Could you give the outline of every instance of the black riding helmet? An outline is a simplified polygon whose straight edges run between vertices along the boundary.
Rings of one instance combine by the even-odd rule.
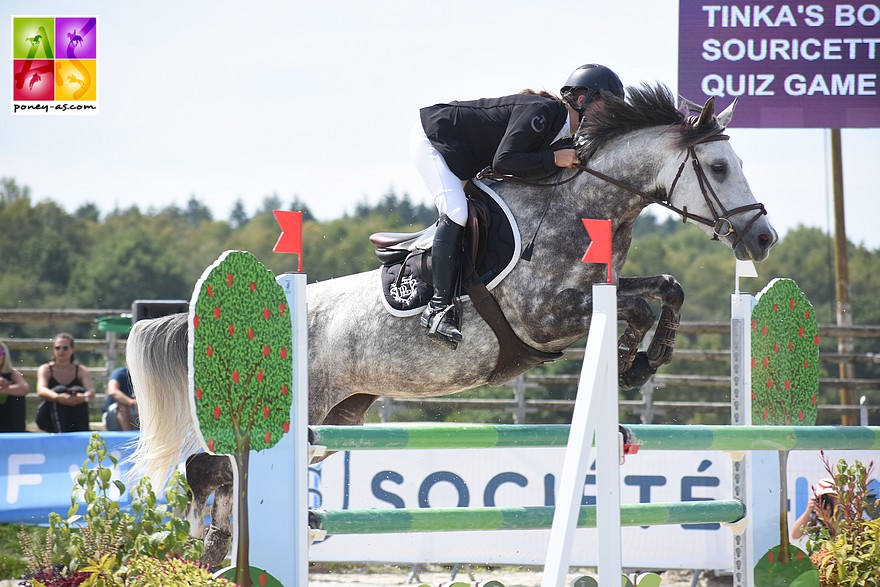
[[[608,92],[622,99],[625,95],[623,85],[619,77],[611,70],[603,65],[593,64],[585,64],[575,70],[570,76],[560,91],[563,97],[578,113],[582,113],[585,107],[597,92]],[[574,94],[579,91],[583,91],[587,98],[580,109],[575,106]]]

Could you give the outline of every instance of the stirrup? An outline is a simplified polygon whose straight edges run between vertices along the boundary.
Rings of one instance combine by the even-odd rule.
[[[420,324],[428,330],[427,334],[430,338],[447,346],[452,350],[456,350],[458,344],[462,339],[460,329],[455,322],[454,315],[449,313],[455,311],[456,307],[453,303],[442,309],[438,310],[430,306],[423,313],[420,320]],[[454,332],[445,332],[439,329],[444,325],[452,328]]]

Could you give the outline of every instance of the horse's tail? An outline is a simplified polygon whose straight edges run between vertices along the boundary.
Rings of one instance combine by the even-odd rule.
[[[171,473],[187,456],[202,450],[194,418],[191,414],[188,396],[188,374],[187,359],[188,331],[187,314],[177,314],[157,319],[138,321],[132,329],[127,342],[126,355],[134,392],[137,400],[140,420],[140,432],[134,452],[127,460],[133,466],[127,477],[131,483],[144,475],[149,476],[157,494],[163,490]]]

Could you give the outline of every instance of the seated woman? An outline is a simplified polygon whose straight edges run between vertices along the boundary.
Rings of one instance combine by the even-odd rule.
[[[49,432],[89,431],[89,402],[95,398],[95,391],[93,387],[90,374],[85,367],[75,362],[74,337],[67,333],[60,333],[54,338],[53,347],[54,360],[39,367],[37,374],[37,393],[44,401],[37,414],[37,425],[43,430]]]
[[[7,345],[0,340],[0,433],[9,432],[26,432],[25,415],[25,397],[29,390],[29,385],[19,371],[15,369]]]

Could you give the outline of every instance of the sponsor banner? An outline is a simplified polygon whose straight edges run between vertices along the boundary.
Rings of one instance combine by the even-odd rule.
[[[509,448],[489,449],[339,452],[309,470],[309,507],[329,509],[513,506],[553,505],[564,448]],[[516,531],[458,532],[332,536],[310,547],[311,561],[418,562],[457,562],[540,565],[545,557],[549,531],[545,530]],[[85,460],[90,433],[48,434],[0,434],[0,523],[45,524],[51,511],[66,515],[70,505],[74,479]],[[731,459],[725,452],[643,451],[628,458],[621,470],[622,503],[731,499]],[[730,528],[716,524],[623,528],[623,566],[638,568],[679,569],[732,569],[732,541]],[[827,476],[817,451],[796,451],[789,453],[789,524],[803,513],[810,495],[810,485]],[[108,451],[121,460],[112,477],[122,479],[127,471],[123,463],[138,432],[104,432]],[[582,529],[578,531],[571,564],[579,566],[596,565],[596,529]],[[839,458],[877,463],[880,451],[830,451],[826,454],[834,464]],[[595,503],[595,475],[586,476],[583,504]],[[871,484],[880,493],[876,471]],[[113,496],[128,505],[127,494]],[[286,488],[272,488],[282,496]]]
[[[768,128],[870,128],[880,126],[880,99],[878,95],[878,75],[880,71],[880,3],[866,0],[835,0],[811,3],[773,0],[755,4],[734,0],[703,2],[683,0],[679,4],[679,94],[691,100],[699,102],[716,95],[724,106],[735,97],[741,97],[733,122],[733,126]]]
[[[310,470],[310,507],[333,509],[517,506],[552,505],[564,454],[564,448],[488,449],[402,451],[370,451],[337,453]],[[417,563],[487,563],[527,565],[543,565],[549,536],[549,530],[519,530],[331,536],[311,547],[309,560]],[[621,503],[638,503],[732,499],[731,458],[724,452],[644,451],[627,459],[621,470]],[[685,525],[623,528],[623,566],[632,568],[732,570],[732,529],[718,524]],[[827,474],[816,451],[798,451],[789,454],[789,520],[791,524],[807,506],[810,485]],[[596,566],[597,530],[578,529],[571,563],[576,566]],[[835,463],[838,458],[859,459],[866,463],[879,456],[877,451],[832,451],[827,454]],[[586,476],[583,504],[595,504],[596,476]]]
[[[77,432],[63,434],[17,433],[0,435],[0,523],[47,524],[49,512],[56,512],[65,517],[70,507],[74,481],[87,457],[86,451],[91,437],[91,432]],[[102,432],[109,453],[119,459],[119,466],[113,468],[112,479],[123,479],[128,468],[121,461],[132,452],[126,446],[136,438],[138,432]],[[114,485],[109,496],[125,504],[129,503],[128,489],[121,497]]]

